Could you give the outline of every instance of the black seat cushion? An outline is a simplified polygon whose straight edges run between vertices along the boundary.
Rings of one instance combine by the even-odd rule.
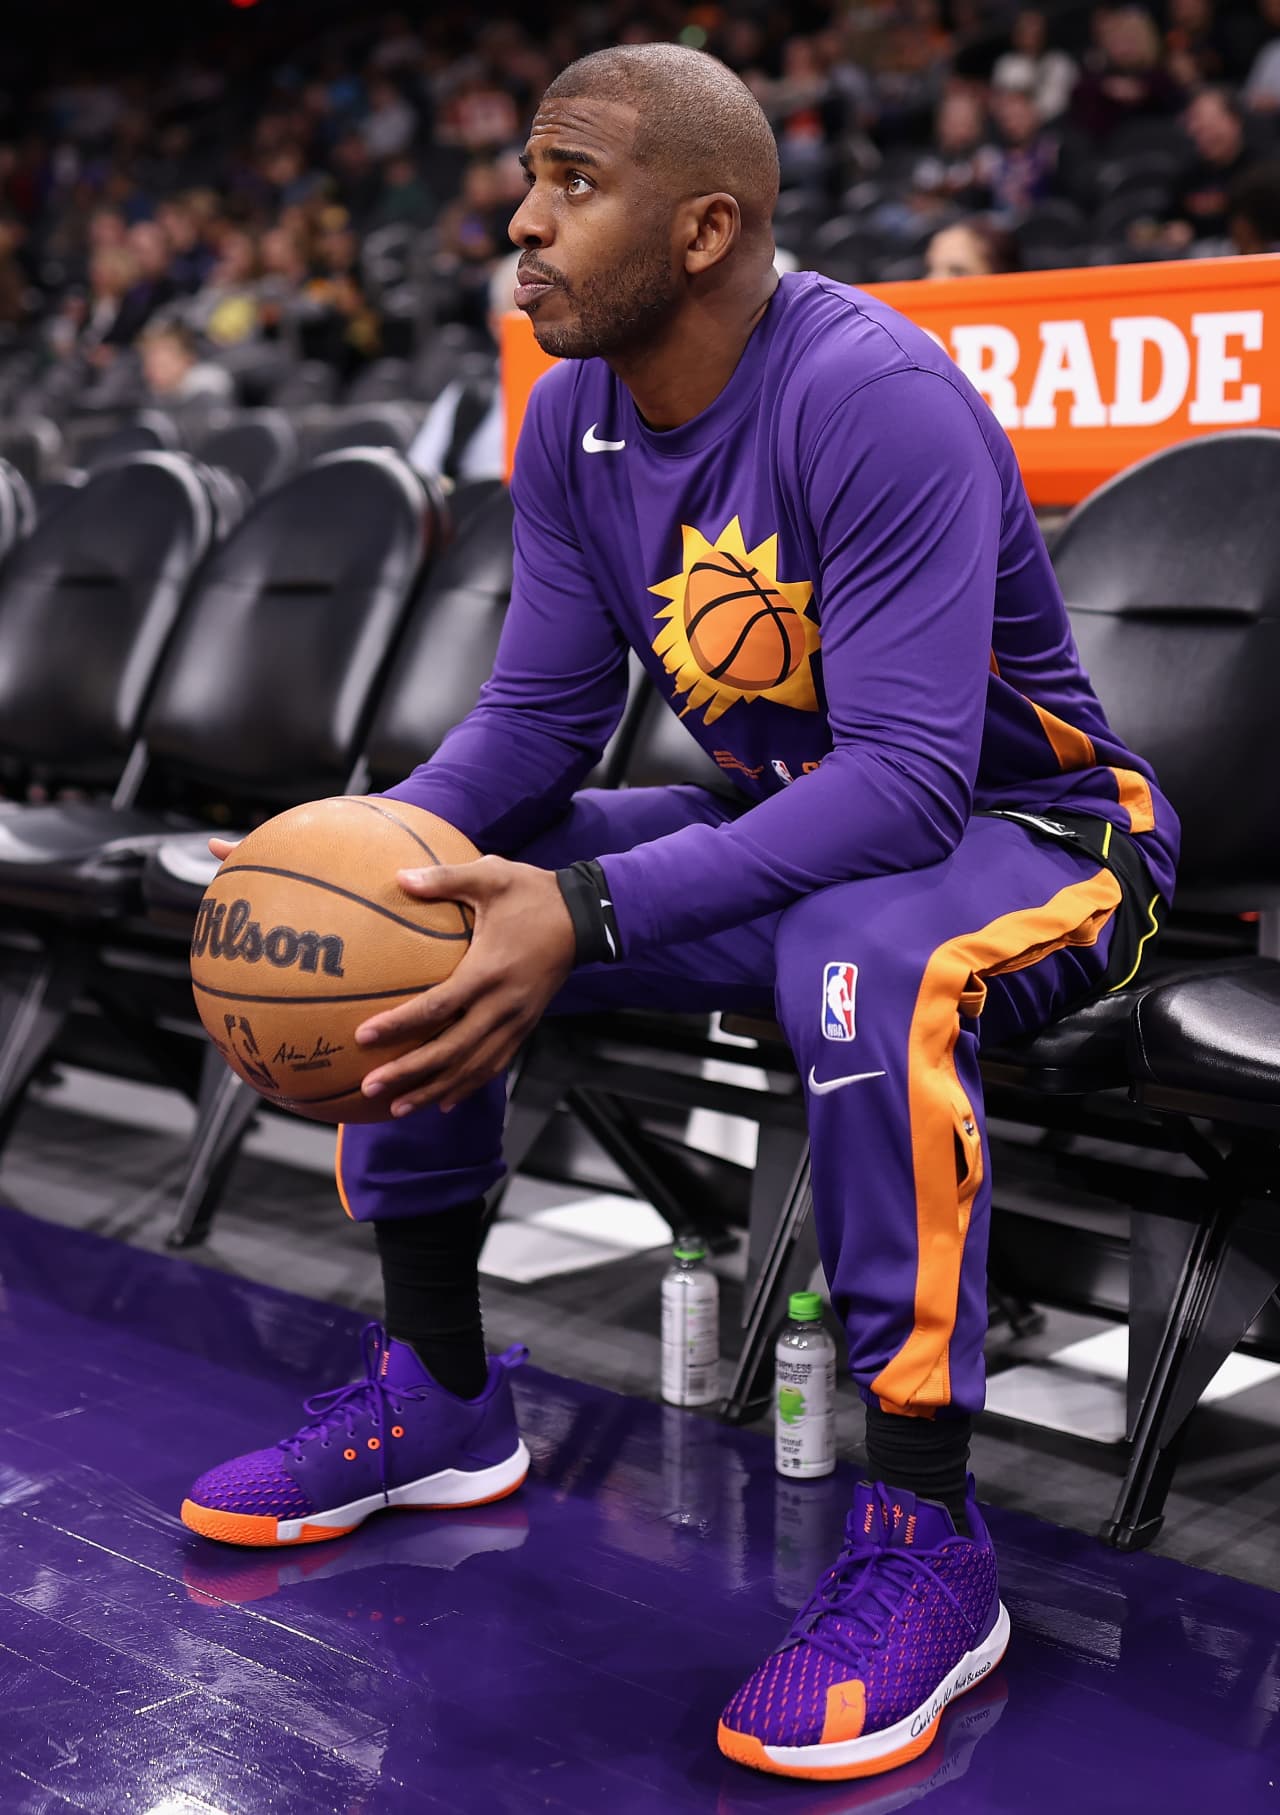
[[[80,919],[110,919],[131,911],[139,904],[141,871],[146,852],[176,830],[173,818],[134,808],[116,808],[103,801],[78,801],[20,807],[0,815],[0,904],[12,908],[46,910]]]
[[[1135,1003],[1144,991],[1136,987],[1102,995],[1060,1016],[1030,1036],[998,1046],[983,1047],[981,1054],[983,1077],[989,1083],[1020,1085],[1046,1090],[1073,1091],[1117,1087],[1127,1082],[1126,1038]]]
[[[148,849],[142,869],[141,888],[143,903],[149,915],[168,923],[181,922],[188,925],[193,921],[202,896],[219,868],[219,862],[207,849],[211,829],[174,834]],[[219,829],[219,834],[238,841],[243,833]]]
[[[1280,1123],[1280,961],[1260,958],[1220,967],[1148,991],[1139,1004],[1132,1028],[1131,1063],[1140,1095],[1144,1086],[1205,1100],[1204,1113],[1215,1113],[1217,1106],[1232,1103],[1267,1107]]]
[[[1211,974],[1220,975],[1255,965],[1256,959],[1244,957],[1196,962],[1160,959],[1144,966],[1141,980],[1128,988],[1098,996],[1063,1014],[1033,1034],[999,1047],[983,1047],[981,1056],[984,1079],[992,1083],[1022,1085],[1040,1090],[1068,1092],[1124,1087],[1130,1080],[1129,1030],[1136,1009],[1153,988]]]

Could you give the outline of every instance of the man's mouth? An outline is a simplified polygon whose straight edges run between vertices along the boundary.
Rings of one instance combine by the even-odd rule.
[[[557,285],[557,281],[552,275],[533,269],[517,271],[517,282],[514,292],[514,301],[517,307],[523,309],[535,304]]]

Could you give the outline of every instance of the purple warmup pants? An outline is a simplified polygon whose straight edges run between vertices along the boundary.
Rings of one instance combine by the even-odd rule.
[[[998,1042],[1036,1028],[1102,982],[1120,888],[1110,872],[1010,821],[977,817],[948,859],[926,870],[831,885],[772,915],[693,942],[575,971],[549,1012],[570,1013],[634,1006],[692,1013],[729,1010],[778,1016],[806,1084],[816,1231],[833,1307],[846,1329],[851,1372],[864,1394],[899,1413],[976,1412],[982,1404],[990,1188],[978,1056],[980,1038]],[[479,1197],[501,1177],[505,1089],[499,1079],[444,1116],[432,1108],[394,1122],[344,1126],[338,1146],[338,1185],[345,1209],[358,1220],[420,1215]],[[548,869],[634,847],[693,822],[720,823],[726,811],[714,796],[692,787],[580,793],[563,820],[517,855]]]

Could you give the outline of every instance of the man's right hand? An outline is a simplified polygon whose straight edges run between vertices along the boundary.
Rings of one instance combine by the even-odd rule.
[[[211,854],[221,862],[225,860],[236,847],[240,840],[232,840],[217,836],[211,836],[208,841],[208,848]]]

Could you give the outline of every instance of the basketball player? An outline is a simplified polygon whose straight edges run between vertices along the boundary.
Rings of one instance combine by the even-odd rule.
[[[198,1531],[243,1543],[301,1542],[349,1529],[383,1504],[471,1503],[513,1491],[526,1471],[507,1380],[522,1351],[486,1359],[476,1277],[482,1195],[500,1178],[505,1068],[541,1014],[639,1004],[686,1011],[777,1009],[807,1089],[816,1224],[830,1293],[867,1411],[867,1475],[849,1515],[846,1543],[784,1641],[729,1699],[718,1733],[724,1753],[767,1772],[838,1777],[880,1772],[924,1750],[946,1701],[994,1667],[1008,1642],[992,1546],[966,1469],[971,1418],[982,1406],[989,1182],[977,1053],[1132,975],[1172,884],[1178,826],[1148,767],[1114,736],[1079,664],[1061,597],[1008,441],[989,410],[932,339],[882,303],[809,272],[776,277],[770,222],[779,176],[773,137],[749,89],[709,56],[651,44],[591,54],[561,73],[542,98],[526,148],[528,192],[510,227],[522,255],[515,300],[558,365],[535,387],[516,456],[514,592],[494,673],[475,709],[393,796],[439,813],[489,852],[475,865],[400,876],[414,895],[473,904],[475,941],[450,981],[361,1029],[370,1047],[413,1033],[417,1048],[374,1068],[365,1086],[391,1117],[343,1130],[338,1181],[348,1214],[374,1224],[386,1282],[387,1330],[362,1381],[281,1445],[215,1468],[194,1485],[183,1514]],[[635,650],[687,728],[740,785],[736,807],[695,787],[579,793],[623,709],[628,648]]]

